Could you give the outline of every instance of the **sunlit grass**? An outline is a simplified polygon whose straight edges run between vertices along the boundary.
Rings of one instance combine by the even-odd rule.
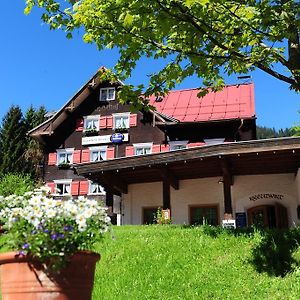
[[[253,250],[258,248],[262,242],[262,235],[257,232],[236,235],[222,230],[207,230],[203,227],[159,226],[125,226],[112,229],[114,230],[115,239],[106,238],[104,243],[100,244],[98,249],[102,256],[101,260],[97,265],[94,288],[93,299],[208,299],[300,299],[300,269],[296,266],[297,260],[291,267],[290,272],[282,276],[274,276],[267,272],[258,272],[253,260]],[[293,256],[300,257],[296,248]]]

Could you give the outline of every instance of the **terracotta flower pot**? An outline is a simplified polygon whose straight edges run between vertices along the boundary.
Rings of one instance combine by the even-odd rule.
[[[40,300],[44,299],[73,300],[86,300],[91,299],[94,277],[95,268],[96,262],[100,259],[100,255],[92,252],[80,252],[74,255],[66,268],[62,269],[59,274],[46,274],[43,270],[43,265],[27,257],[16,256],[16,252],[0,253],[0,274],[1,282],[2,300]]]

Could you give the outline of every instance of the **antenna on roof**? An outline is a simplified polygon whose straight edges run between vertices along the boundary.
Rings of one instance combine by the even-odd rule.
[[[242,76],[238,76],[237,79],[244,82],[239,83],[238,86],[241,84],[247,84],[252,82],[252,79],[250,75],[244,75]]]

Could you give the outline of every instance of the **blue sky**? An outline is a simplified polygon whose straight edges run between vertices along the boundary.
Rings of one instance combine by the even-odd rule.
[[[43,104],[48,110],[55,110],[60,108],[95,72],[99,67],[103,65],[109,68],[113,66],[117,58],[117,52],[109,50],[99,52],[94,45],[88,45],[83,42],[79,33],[74,35],[73,40],[67,40],[63,32],[59,31],[50,31],[46,25],[42,24],[37,9],[27,17],[23,13],[25,0],[1,0],[0,29],[1,44],[0,49],[0,118],[1,120],[11,105],[18,105],[25,111],[31,103],[35,108]],[[300,95],[289,90],[288,85],[267,75],[260,71],[255,71],[251,75],[255,85],[255,89],[257,124],[270,127],[281,128],[290,127],[300,122]],[[135,84],[146,82],[147,75],[157,68],[156,64],[143,58],[132,78],[126,82]],[[177,88],[186,88],[200,86],[196,78],[190,78]],[[228,78],[227,83],[237,83],[237,77]]]

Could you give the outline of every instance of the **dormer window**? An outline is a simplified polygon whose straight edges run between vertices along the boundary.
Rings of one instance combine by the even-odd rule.
[[[122,113],[120,114],[114,114],[113,117],[113,127],[114,129],[118,129],[129,128],[129,121],[130,113]]]
[[[101,88],[100,91],[100,101],[110,101],[115,100],[115,89],[114,87],[112,88]]]
[[[170,151],[180,150],[181,149],[185,149],[187,146],[188,141],[186,140],[184,141],[170,141],[169,143],[170,147]]]
[[[84,118],[84,131],[98,131],[99,129],[99,122],[100,116],[98,115],[94,115],[96,116],[88,116]]]

